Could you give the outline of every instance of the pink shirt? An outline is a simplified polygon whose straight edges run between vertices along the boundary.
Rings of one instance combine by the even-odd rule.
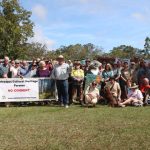
[[[137,89],[134,91],[130,90],[128,94],[128,98],[132,97],[133,98],[140,100],[143,100],[143,96],[141,91],[138,89]]]

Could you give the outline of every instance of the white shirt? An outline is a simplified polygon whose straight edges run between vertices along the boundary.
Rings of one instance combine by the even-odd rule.
[[[143,96],[141,91],[138,89],[134,90],[136,91],[129,90],[128,97],[129,99],[131,97],[139,100],[143,100]]]
[[[63,65],[57,64],[56,64],[53,71],[53,75],[54,79],[59,80],[64,80],[68,79],[69,75],[69,65],[65,63],[61,64]]]

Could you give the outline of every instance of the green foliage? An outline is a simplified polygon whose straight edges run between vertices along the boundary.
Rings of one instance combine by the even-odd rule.
[[[131,58],[136,56],[137,54],[137,49],[131,46],[121,45],[117,47],[112,48],[114,49],[112,51],[111,49],[110,56],[114,57],[123,58]]]
[[[34,59],[44,57],[47,55],[48,50],[46,46],[47,45],[44,45],[38,42],[31,42],[33,43],[28,43],[24,45],[24,52],[23,50],[20,56],[21,59],[31,60]]]
[[[81,60],[87,58],[87,57],[93,59],[98,55],[102,54],[102,49],[90,43],[84,45],[78,44],[66,46],[62,46],[58,49],[55,51],[53,51],[53,56],[56,57],[61,54],[62,56],[63,54],[65,58],[68,59],[74,60],[77,59]]]
[[[2,0],[2,2],[0,2],[0,57],[2,57],[5,55],[16,58],[20,57],[20,55],[22,52],[24,47],[24,43],[28,40],[28,38],[33,36],[33,24],[31,20],[30,19],[31,13],[30,11],[26,11],[23,7],[21,7],[18,1],[19,0]]]

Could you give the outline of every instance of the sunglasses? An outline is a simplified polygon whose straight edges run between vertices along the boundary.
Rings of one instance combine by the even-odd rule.
[[[92,83],[93,87],[94,86],[98,85],[96,83]]]

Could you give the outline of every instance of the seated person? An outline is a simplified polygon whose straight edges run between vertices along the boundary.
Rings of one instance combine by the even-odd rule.
[[[124,102],[119,104],[119,106],[124,107],[127,105],[138,106],[143,106],[143,97],[142,92],[138,89],[138,85],[137,85],[134,83],[133,83],[130,88],[129,93],[128,92],[127,98]]]
[[[150,94],[150,88],[149,79],[148,78],[144,78],[141,84],[140,89],[144,97],[144,103],[146,106],[148,97]]]
[[[121,89],[119,84],[116,80],[115,82],[115,77],[110,77],[109,82],[107,82],[107,84],[105,86],[105,94],[104,95],[106,99],[107,99],[109,103],[112,107],[117,106],[118,106],[118,102],[121,101]]]
[[[97,88],[97,84],[94,80],[87,88],[85,92],[85,102],[88,106],[88,104],[92,104],[94,107],[98,101],[99,97],[99,89]]]

